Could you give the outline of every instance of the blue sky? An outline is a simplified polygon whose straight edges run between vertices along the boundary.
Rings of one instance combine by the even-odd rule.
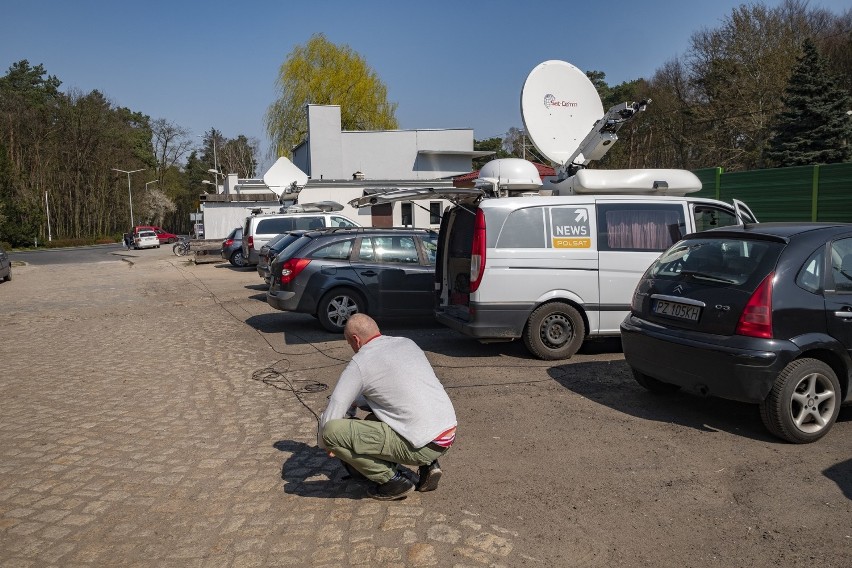
[[[268,142],[262,121],[267,108],[276,96],[275,82],[278,70],[294,46],[305,43],[313,33],[323,32],[335,44],[346,44],[366,59],[388,87],[388,99],[398,103],[397,117],[401,128],[473,128],[476,140],[503,135],[510,127],[522,127],[519,106],[520,91],[528,72],[547,59],[563,59],[584,70],[603,70],[610,85],[654,74],[665,62],[688,51],[691,34],[704,28],[714,28],[742,2],[730,0],[669,0],[573,2],[556,0],[492,1],[478,2],[436,0],[414,3],[383,1],[225,1],[3,0],[0,4],[0,65],[3,75],[13,63],[26,58],[33,65],[40,64],[63,82],[61,89],[99,90],[117,105],[177,123],[197,136],[213,126],[229,138],[242,134],[260,140],[265,166]],[[840,13],[852,7],[851,0],[811,0],[810,5]],[[777,6],[781,0],[763,0],[764,5]]]

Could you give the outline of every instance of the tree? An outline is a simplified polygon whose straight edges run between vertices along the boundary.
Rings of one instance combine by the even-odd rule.
[[[231,173],[236,173],[241,178],[253,178],[256,174],[257,162],[257,158],[259,151],[259,142],[253,138],[249,138],[244,135],[240,135],[234,139],[226,139],[221,147],[218,148],[218,159],[220,166],[222,172],[226,174]]]
[[[395,115],[397,104],[387,102],[387,89],[374,70],[369,67],[364,59],[346,45],[338,46],[327,40],[324,34],[314,34],[305,45],[296,46],[280,68],[277,83],[280,93],[279,98],[269,106],[266,116],[266,130],[272,141],[272,156],[290,156],[292,148],[302,140],[307,132],[307,121],[304,107],[308,104],[340,105],[341,109],[342,128],[347,130],[392,129],[399,128]]]
[[[784,94],[782,110],[778,115],[774,134],[765,152],[765,158],[776,166],[792,166],[835,163],[850,160],[850,150],[848,142],[852,137],[852,119],[847,113],[852,106],[848,93],[838,86],[839,80],[827,70],[827,65],[812,40],[808,39],[802,45],[802,52],[793,71]]]
[[[474,170],[481,169],[484,164],[494,159],[513,157],[513,155],[506,151],[504,145],[504,139],[497,137],[493,137],[485,140],[474,140],[473,149],[476,151],[492,151],[496,154],[478,158],[474,158],[472,162],[472,166]]]

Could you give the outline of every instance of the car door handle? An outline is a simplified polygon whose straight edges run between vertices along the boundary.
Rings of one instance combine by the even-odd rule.
[[[852,319],[852,310],[846,309],[844,310],[835,311],[834,314],[837,317],[844,319]]]
[[[361,275],[370,277],[377,276],[378,274],[379,273],[373,270],[366,270],[359,273],[361,274]]]

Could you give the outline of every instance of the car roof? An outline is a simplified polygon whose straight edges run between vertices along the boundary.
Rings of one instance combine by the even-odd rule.
[[[690,235],[690,237],[697,235],[708,237],[713,236],[729,236],[742,238],[747,236],[766,237],[775,237],[785,240],[805,234],[831,236],[852,231],[852,224],[848,223],[814,222],[769,222],[765,223],[751,223],[744,225],[736,225],[713,229]]]

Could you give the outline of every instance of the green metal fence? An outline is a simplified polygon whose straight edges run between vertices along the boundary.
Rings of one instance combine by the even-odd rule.
[[[852,163],[808,166],[737,172],[723,172],[722,168],[708,168],[694,171],[703,184],[702,190],[694,195],[718,199],[729,202],[734,198],[744,201],[754,212],[760,221],[819,221],[852,222]]]

